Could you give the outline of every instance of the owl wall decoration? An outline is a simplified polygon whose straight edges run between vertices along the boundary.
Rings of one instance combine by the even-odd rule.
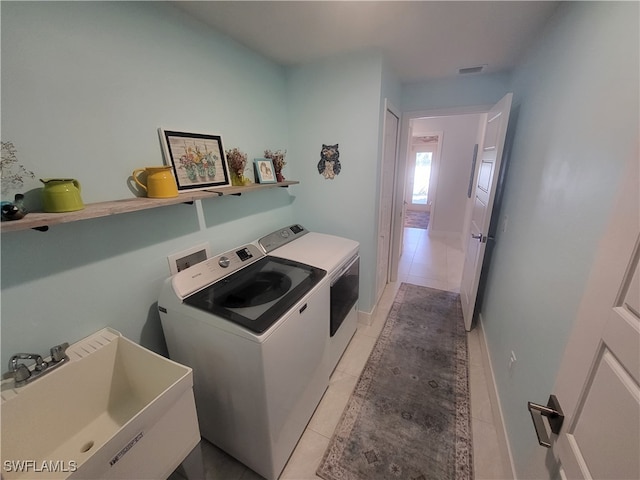
[[[339,159],[339,155],[338,144],[332,145],[327,145],[323,144],[321,151],[321,158],[317,166],[319,174],[323,175],[327,179],[333,179],[341,172],[341,165]]]

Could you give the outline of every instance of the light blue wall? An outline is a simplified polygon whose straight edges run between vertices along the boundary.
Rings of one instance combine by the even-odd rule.
[[[361,265],[360,310],[369,311],[373,308],[375,283],[377,201],[382,78],[382,58],[374,52],[368,52],[341,56],[291,69],[288,76],[289,99],[290,145],[288,156],[297,160],[290,173],[304,185],[304,194],[295,197],[294,212],[297,219],[311,230],[352,238],[360,242]],[[333,180],[325,179],[317,170],[322,144],[338,143],[342,170]]]
[[[639,8],[636,2],[569,2],[553,19],[522,67],[515,72],[513,86],[518,122],[502,211],[508,218],[507,231],[498,233],[482,315],[518,478],[543,478],[548,475],[545,466],[545,449],[539,448],[526,405],[527,401],[545,402],[552,391],[567,339],[581,299],[596,247],[610,213],[625,161],[637,157],[639,122]],[[512,349],[518,359],[511,376],[508,372],[507,363]]]
[[[199,227],[196,206],[182,205],[53,227],[46,233],[30,231],[2,235],[2,362],[16,350],[44,352],[55,343],[74,341],[107,325],[161,353],[165,349],[155,303],[161,284],[168,274],[166,255],[207,240],[215,253],[254,239],[284,225],[299,221],[311,229],[358,239],[363,257],[360,308],[370,312],[374,303],[377,202],[383,101],[386,96],[399,105],[401,85],[376,51],[335,58],[286,71],[161,2],[2,2],[2,139],[16,144],[19,161],[37,174],[24,188],[37,194],[38,178],[66,176],[80,179],[85,203],[132,197],[127,179],[134,168],[162,163],[156,127],[222,134],[225,148],[239,147],[252,158],[261,157],[264,148],[288,150],[284,177],[301,181],[299,186],[203,201],[204,230]],[[335,180],[326,180],[316,172],[322,143],[339,143],[343,170]]]
[[[403,87],[397,76],[390,65],[387,59],[383,59],[382,68],[381,96],[382,106],[384,109],[384,100],[387,98],[396,109],[400,109],[402,98],[402,91]]]
[[[112,200],[131,196],[126,180],[133,168],[162,162],[156,129],[160,126],[190,131],[221,133],[226,148],[237,146],[254,158],[265,148],[285,148],[287,139],[284,70],[183,15],[165,2],[2,2],[2,73],[3,139],[11,139],[18,148],[20,160],[42,177],[68,175],[80,178],[87,202]]]
[[[409,112],[421,110],[462,107],[481,105],[493,105],[509,91],[510,85],[510,73],[499,73],[498,74],[472,75],[461,77],[438,79],[422,82],[411,83],[403,85],[401,107],[403,112]]]
[[[286,75],[283,69],[190,19],[163,2],[2,2],[2,140],[15,143],[19,161],[37,176],[24,189],[40,188],[37,178],[67,176],[81,180],[85,203],[133,197],[126,180],[135,167],[163,164],[156,127],[222,134],[225,149],[237,146],[252,158],[260,156],[265,148],[288,148]],[[8,356],[18,351],[47,352],[49,347],[63,341],[75,341],[107,325],[161,353],[165,348],[155,304],[162,281],[168,276],[166,255],[208,240],[214,252],[224,251],[294,221],[292,204],[299,186],[203,201],[205,229],[200,230],[195,206],[181,205],[52,227],[48,233],[30,231],[2,234],[2,365],[6,365]]]

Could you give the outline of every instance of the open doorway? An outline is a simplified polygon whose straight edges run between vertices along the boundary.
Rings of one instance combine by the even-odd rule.
[[[436,184],[437,186],[436,163],[437,155],[439,148],[441,133],[430,133],[430,134],[412,137],[411,155],[409,160],[406,190],[406,195],[407,209],[421,211],[430,211],[433,200]]]
[[[408,159],[404,204],[406,208],[405,215],[405,227],[427,229],[429,221],[437,184],[437,168],[442,132],[421,132],[417,124],[415,132],[412,136],[410,152]]]
[[[459,249],[463,248],[463,239],[467,233],[466,221],[470,207],[467,194],[474,147],[479,143],[482,120],[491,106],[476,106],[470,107],[410,112],[402,117],[398,161],[398,171],[394,204],[394,210],[392,255],[390,259],[391,281],[399,281],[400,259],[404,261],[403,252],[406,212],[417,209],[429,210],[430,216],[428,230],[419,230],[434,240],[444,240]],[[428,188],[424,192],[418,188],[416,201],[413,200],[413,183],[409,186],[407,179],[414,176],[417,162],[416,155],[424,146],[425,152],[430,144],[438,145],[432,152]],[[427,137],[434,134],[439,134],[437,143]],[[420,138],[420,142],[415,142],[415,137]]]

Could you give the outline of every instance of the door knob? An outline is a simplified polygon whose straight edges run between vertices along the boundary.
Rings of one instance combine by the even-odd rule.
[[[552,433],[559,434],[564,420],[564,415],[557,399],[555,395],[550,395],[548,402],[546,406],[528,402],[527,406],[531,416],[537,436],[540,445],[548,448],[551,446],[550,439],[543,421],[543,416],[547,417]]]

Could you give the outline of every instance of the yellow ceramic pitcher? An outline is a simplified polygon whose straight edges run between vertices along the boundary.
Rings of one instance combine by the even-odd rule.
[[[160,166],[158,167],[148,167],[134,170],[132,176],[135,182],[147,192],[147,197],[152,198],[170,198],[179,196],[176,182],[172,172],[172,167],[168,166]],[[142,174],[146,174],[146,184],[142,182],[139,178]]]

